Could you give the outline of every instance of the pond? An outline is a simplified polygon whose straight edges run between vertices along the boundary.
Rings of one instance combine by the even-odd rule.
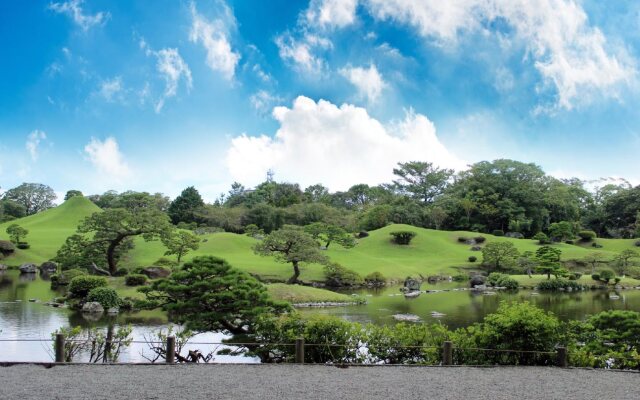
[[[368,304],[343,307],[300,309],[301,313],[331,315],[362,323],[389,324],[395,323],[393,316],[397,314],[414,314],[427,323],[442,323],[452,328],[463,327],[482,320],[484,316],[495,311],[501,301],[529,301],[542,308],[553,312],[563,320],[577,319],[606,310],[617,309],[640,311],[640,290],[605,291],[601,290],[567,293],[536,293],[530,290],[521,290],[515,293],[501,292],[491,295],[462,290],[458,283],[442,283],[434,285],[423,284],[422,290],[440,290],[436,293],[424,293],[415,298],[405,298],[396,286],[375,290],[359,290],[348,293],[365,296]],[[107,328],[116,328],[122,325],[132,325],[134,341],[144,341],[152,332],[170,325],[165,315],[158,311],[145,311],[120,314],[116,317],[104,317],[98,321],[88,321],[79,314],[63,308],[55,308],[44,304],[61,294],[50,289],[50,282],[34,274],[22,275],[17,271],[0,271],[0,361],[52,361],[51,333],[61,327],[77,326]],[[146,343],[134,343],[119,357],[122,362],[147,362],[141,353],[150,354]],[[200,334],[191,342],[219,342],[226,337],[218,334]],[[254,362],[257,360],[243,357],[216,356],[215,362]],[[192,345],[188,349],[198,349],[206,354],[216,346]],[[15,339],[44,339],[48,342],[24,342],[6,341]]]

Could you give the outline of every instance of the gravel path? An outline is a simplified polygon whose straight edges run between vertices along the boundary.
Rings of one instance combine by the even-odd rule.
[[[593,370],[526,367],[477,368],[463,367],[360,367],[340,368],[324,366],[266,365],[178,365],[172,366],[112,365],[74,365],[49,368],[33,365],[18,365],[10,367],[0,367],[0,399],[32,399],[252,399],[347,399],[351,400],[380,398],[386,400],[407,398],[422,399],[640,399],[640,373]]]

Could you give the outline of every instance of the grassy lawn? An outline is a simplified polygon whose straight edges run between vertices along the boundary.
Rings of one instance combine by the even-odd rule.
[[[354,302],[355,300],[353,296],[338,293],[323,289],[306,286],[276,283],[267,285],[267,289],[271,297],[277,300],[283,300],[294,304],[311,302],[315,303],[324,302]]]

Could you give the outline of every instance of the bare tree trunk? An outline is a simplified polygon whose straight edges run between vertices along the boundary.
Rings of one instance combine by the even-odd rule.
[[[115,253],[117,246],[121,244],[121,243],[125,238],[125,236],[120,235],[110,242],[107,251],[107,258],[109,271],[111,275],[116,274],[117,270],[117,266],[115,258]]]
[[[298,261],[292,261],[294,272],[293,276],[289,279],[287,283],[290,284],[294,284],[299,282],[298,277],[299,279],[300,273],[300,271]]]

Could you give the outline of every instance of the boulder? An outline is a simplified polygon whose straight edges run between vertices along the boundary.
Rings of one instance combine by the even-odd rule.
[[[416,315],[410,314],[396,314],[392,316],[395,320],[403,322],[420,322],[420,317]]]
[[[36,273],[37,269],[36,265],[32,263],[25,263],[20,266],[19,269],[21,273]]]
[[[404,284],[403,286],[409,291],[419,291],[421,286],[421,282],[419,280],[409,277],[405,279]]]
[[[9,268],[5,265],[4,264],[0,264],[0,271],[4,271],[8,269]]]
[[[474,275],[470,280],[470,287],[472,287],[472,288],[480,285],[484,285],[486,279],[484,276],[480,275]]]
[[[99,314],[104,312],[104,307],[98,302],[88,302],[83,305],[82,310],[83,313],[95,314]]]
[[[57,272],[57,266],[56,262],[48,261],[39,266],[41,273],[45,273],[52,274]]]
[[[506,237],[518,239],[524,239],[524,235],[522,233],[518,232],[506,232],[504,236]]]
[[[150,279],[164,278],[168,277],[171,273],[172,272],[168,268],[155,266],[149,266],[151,267],[144,268],[142,271],[143,275],[144,274]]]
[[[472,251],[481,251],[482,249],[482,247],[480,246],[474,246],[469,249]]]
[[[119,308],[117,307],[112,307],[108,309],[107,312],[108,315],[117,315],[119,312]]]

